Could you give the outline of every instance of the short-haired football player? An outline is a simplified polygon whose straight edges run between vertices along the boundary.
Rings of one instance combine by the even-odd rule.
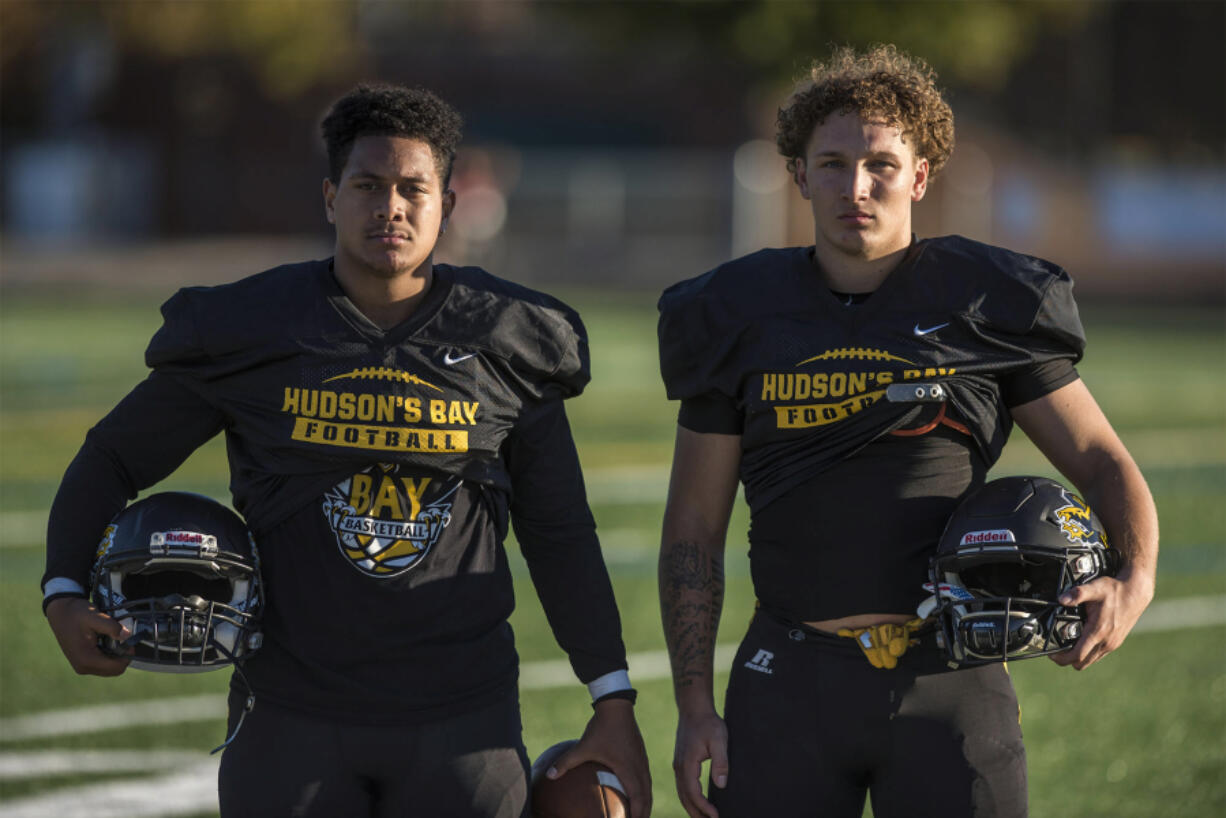
[[[674,763],[679,797],[690,816],[860,815],[868,792],[875,816],[1023,816],[1027,810],[1026,767],[1015,694],[1001,662],[956,670],[948,666],[929,625],[915,622],[929,563],[946,522],[962,497],[983,484],[1015,422],[1095,509],[1124,561],[1120,573],[1078,587],[1061,602],[1088,610],[1083,636],[1055,662],[1083,669],[1119,646],[1153,596],[1158,535],[1155,509],[1144,478],[1076,372],[1085,342],[1067,273],[1049,262],[955,236],[917,240],[912,233],[912,209],[952,153],[953,117],[928,66],[886,45],[862,53],[842,48],[821,64],[778,114],[778,147],[813,216],[812,246],[761,250],[669,288],[660,299],[660,357],[668,395],[681,403],[660,560],[660,595],[679,714]],[[724,538],[739,480],[750,509],[750,562],[758,606],[731,670],[722,719],[713,694],[713,647],[722,603]],[[699,769],[709,758],[710,784],[705,795]]]
[[[281,266],[224,286],[184,288],[163,305],[164,322],[145,353],[152,373],[91,430],[64,477],[51,511],[43,606],[64,654],[79,674],[119,675],[129,661],[100,651],[98,637],[125,639],[124,626],[95,609],[85,595],[92,559],[104,525],[137,493],[166,477],[199,446],[225,432],[234,500],[258,544],[267,596],[262,647],[242,666],[257,704],[246,713],[247,686],[231,684],[230,745],[222,757],[219,785],[222,816],[519,816],[526,813],[528,759],[521,736],[516,653],[508,620],[515,601],[503,540],[513,525],[555,636],[593,696],[595,711],[579,744],[556,764],[559,774],[587,759],[602,761],[626,783],[636,816],[651,809],[646,754],[635,719],[618,612],[594,529],[563,400],[581,392],[590,377],[586,334],[577,314],[561,302],[478,269],[435,263],[432,255],[457,201],[448,183],[462,123],[454,108],[427,90],[364,84],[337,100],[321,124],[330,163],[322,200],[335,232],[335,253],[328,259]]]

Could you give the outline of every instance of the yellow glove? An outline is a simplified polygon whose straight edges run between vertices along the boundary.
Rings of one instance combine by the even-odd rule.
[[[836,635],[855,639],[871,665],[876,668],[892,669],[897,666],[898,658],[902,656],[911,644],[911,635],[924,623],[923,619],[916,618],[900,625],[891,623],[856,629],[839,629]]]

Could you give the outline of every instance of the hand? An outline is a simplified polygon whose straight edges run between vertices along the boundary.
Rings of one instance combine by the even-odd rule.
[[[130,632],[120,622],[101,612],[87,599],[72,597],[62,597],[49,603],[46,610],[47,619],[63,653],[76,673],[84,675],[115,676],[122,674],[130,662],[129,658],[112,656],[102,651],[98,644],[99,637],[105,636],[120,641],[130,636]]]
[[[595,704],[595,711],[578,743],[561,755],[547,773],[548,778],[557,778],[585,761],[596,761],[611,769],[621,781],[630,804],[630,818],[649,818],[652,804],[651,778],[644,743],[634,717],[633,705],[629,701],[621,699],[611,699]]]
[[[1067,607],[1085,604],[1086,618],[1082,635],[1072,649],[1051,655],[1052,661],[1063,666],[1071,665],[1078,670],[1084,669],[1119,647],[1134,626],[1153,597],[1153,580],[1143,575],[1123,576],[1119,578],[1102,577],[1072,589],[1060,597],[1060,603]]]
[[[678,725],[673,765],[677,791],[683,807],[691,818],[718,818],[718,811],[712,803],[704,797],[701,777],[702,765],[707,759],[711,760],[710,776],[714,786],[722,788],[726,785],[729,768],[727,750],[727,729],[723,720],[713,712],[697,717],[682,715]]]

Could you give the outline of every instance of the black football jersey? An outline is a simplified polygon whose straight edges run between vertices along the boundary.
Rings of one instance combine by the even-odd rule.
[[[375,721],[432,716],[504,693],[515,681],[516,659],[507,619],[515,602],[502,540],[513,523],[554,631],[583,681],[626,666],[618,618],[561,400],[579,393],[590,378],[585,331],[577,315],[559,301],[475,269],[436,265],[433,286],[409,320],[385,332],[348,301],[326,261],[283,266],[232,284],[182,290],[163,306],[164,323],[145,353],[153,374],[95,427],[61,487],[56,507],[81,506],[85,483],[99,484],[109,506],[160,480],[206,439],[225,430],[234,503],[257,538],[268,595],[264,646],[245,666],[258,697],[322,714]],[[80,577],[82,524],[58,524],[53,510],[47,576]]]
[[[919,599],[928,556],[958,498],[977,483],[998,458],[1013,425],[1007,407],[1032,400],[1072,380],[1085,343],[1067,272],[1047,262],[955,236],[915,242],[903,261],[865,301],[849,306],[824,287],[809,248],[769,249],[741,258],[667,289],[661,299],[659,332],[662,375],[670,398],[682,400],[681,423],[696,430],[741,434],[741,478],[752,514],[751,559],[757,592],[763,603],[795,619],[816,620],[870,612],[908,612]],[[907,438],[890,434],[927,426],[938,410],[966,432],[939,425],[934,434]]]

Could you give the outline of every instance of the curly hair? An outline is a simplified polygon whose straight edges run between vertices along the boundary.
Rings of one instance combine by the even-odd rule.
[[[428,90],[383,84],[360,84],[335,102],[320,125],[328,157],[330,177],[334,183],[338,183],[355,141],[362,136],[395,136],[422,140],[431,147],[439,175],[445,188],[449,180],[456,150],[462,136],[463,119],[453,107]]]
[[[827,63],[814,62],[808,77],[778,113],[776,140],[780,153],[788,159],[788,171],[795,172],[797,160],[803,158],[812,132],[831,115],[855,113],[866,119],[878,119],[902,129],[903,137],[913,140],[915,156],[929,160],[929,179],[934,177],[951,155],[954,144],[954,119],[952,111],[937,88],[935,71],[923,60],[898,51],[893,45],[875,45],[861,55],[848,46],[836,49]]]

